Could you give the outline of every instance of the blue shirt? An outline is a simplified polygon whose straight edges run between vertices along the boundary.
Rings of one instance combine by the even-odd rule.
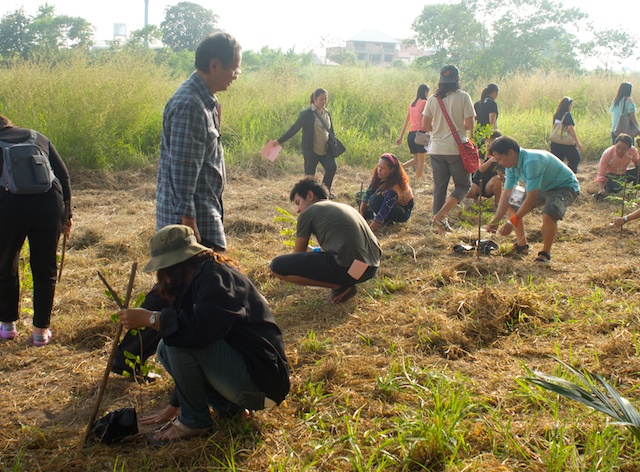
[[[181,216],[195,217],[201,237],[209,240],[222,249],[227,247],[223,224],[223,208],[222,195],[226,178],[224,155],[220,139],[218,101],[195,71],[176,91],[164,108],[162,138],[156,192],[156,230],[171,224],[182,224]]]
[[[573,172],[559,159],[554,155],[549,152],[541,150],[530,150],[521,148],[519,153],[517,165],[515,167],[507,168],[505,173],[506,179],[504,187],[506,191],[513,188],[517,185],[519,180],[525,181],[525,187],[528,192],[536,190],[545,191],[560,188],[568,187],[579,193],[580,190],[579,183]]]

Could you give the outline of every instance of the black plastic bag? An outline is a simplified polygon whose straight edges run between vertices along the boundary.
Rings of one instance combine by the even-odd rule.
[[[108,413],[99,419],[94,424],[94,432],[99,441],[105,444],[111,444],[119,442],[125,438],[134,435],[138,433],[137,415],[134,407],[126,407]]]

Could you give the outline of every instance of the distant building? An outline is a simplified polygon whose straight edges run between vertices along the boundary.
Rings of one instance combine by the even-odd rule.
[[[345,52],[351,52],[355,55],[357,63],[369,63],[373,65],[390,65],[395,61],[400,60],[408,64],[418,57],[429,55],[431,53],[424,51],[420,51],[413,42],[409,45],[405,46],[402,41],[391,37],[378,30],[366,29],[347,41],[345,47],[331,47],[326,49],[326,54],[329,59]]]

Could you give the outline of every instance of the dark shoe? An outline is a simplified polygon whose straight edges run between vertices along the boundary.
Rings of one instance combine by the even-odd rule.
[[[330,294],[329,301],[334,304],[342,303],[354,297],[357,293],[357,289],[355,285],[351,286],[347,286],[341,287],[337,289],[332,289]]]
[[[514,244],[514,253],[520,255],[528,255],[529,253],[529,246],[528,244],[520,245],[516,244]]]
[[[543,264],[549,263],[551,259],[551,255],[547,252],[541,250],[535,260],[535,262],[541,263],[545,263]]]

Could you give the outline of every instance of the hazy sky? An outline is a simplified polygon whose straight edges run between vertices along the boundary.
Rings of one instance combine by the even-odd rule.
[[[246,50],[257,50],[264,46],[286,49],[295,47],[296,52],[322,49],[326,46],[340,45],[364,29],[376,29],[396,38],[412,37],[411,23],[420,13],[425,3],[442,3],[442,0],[412,1],[399,4],[392,1],[361,2],[353,0],[323,0],[319,2],[305,2],[298,0],[241,0],[213,1],[190,0],[212,11],[219,16],[219,27],[235,36]],[[56,9],[56,13],[84,18],[96,27],[95,40],[113,40],[114,23],[125,23],[129,32],[142,28],[144,24],[145,0],[48,0]],[[633,33],[640,13],[639,3],[631,0],[610,0],[604,4],[595,0],[562,0],[564,7],[578,6],[589,15],[591,20],[600,28],[624,28]],[[0,16],[24,6],[27,15],[33,15],[47,0],[3,0],[0,4]],[[162,22],[166,8],[181,1],[149,0],[149,23],[158,25]]]

